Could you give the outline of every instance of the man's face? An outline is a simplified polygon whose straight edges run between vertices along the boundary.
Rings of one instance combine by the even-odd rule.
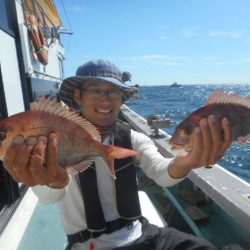
[[[86,119],[94,124],[98,126],[107,126],[113,124],[117,117],[119,113],[121,104],[122,104],[121,99],[121,93],[120,89],[110,84],[105,83],[101,83],[85,82],[81,88],[81,92],[79,89],[76,90],[74,95],[75,99],[80,106],[83,113]]]

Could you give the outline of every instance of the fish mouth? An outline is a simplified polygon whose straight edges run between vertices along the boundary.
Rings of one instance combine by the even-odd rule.
[[[4,159],[4,155],[2,154],[0,154],[0,161],[3,161]]]
[[[178,144],[174,143],[170,143],[171,147],[171,149],[175,150],[183,148],[183,145]]]

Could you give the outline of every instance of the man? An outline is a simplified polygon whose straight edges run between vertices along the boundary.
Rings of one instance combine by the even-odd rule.
[[[58,202],[62,222],[69,241],[68,249],[190,249],[216,249],[209,242],[181,232],[171,228],[160,229],[153,225],[149,224],[147,220],[141,216],[136,179],[135,165],[141,168],[147,176],[155,180],[157,184],[164,186],[173,185],[182,180],[192,169],[216,163],[224,154],[232,139],[232,132],[225,117],[219,125],[213,116],[201,120],[193,135],[193,149],[188,152],[183,152],[172,159],[164,158],[157,150],[156,146],[148,137],[133,130],[125,123],[119,122],[117,118],[123,101],[128,97],[131,89],[125,84],[124,79],[130,79],[128,72],[121,73],[115,65],[107,61],[99,60],[86,63],[79,67],[74,77],[70,77],[64,80],[61,86],[59,94],[62,100],[70,107],[80,111],[84,117],[96,126],[100,130],[104,144],[112,144],[141,151],[141,155],[115,161],[116,179],[113,179],[105,162],[102,158],[96,157],[94,164],[85,171],[76,175],[69,176],[65,169],[58,164],[57,157],[57,140],[56,135],[52,133],[48,139],[44,137],[23,139],[19,135],[9,148],[4,161],[5,167],[13,176],[17,180],[33,187],[35,193],[41,201],[47,203]],[[45,167],[41,159],[46,149],[48,153]],[[224,134],[223,140],[220,133],[222,127]]]

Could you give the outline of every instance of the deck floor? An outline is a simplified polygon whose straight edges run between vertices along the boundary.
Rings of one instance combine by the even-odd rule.
[[[19,245],[18,250],[61,250],[65,248],[66,241],[66,237],[61,224],[58,212],[57,206],[54,204],[43,204],[38,202],[33,214],[25,231],[21,241]]]

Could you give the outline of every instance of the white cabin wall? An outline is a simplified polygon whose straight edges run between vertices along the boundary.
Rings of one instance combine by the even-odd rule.
[[[30,60],[27,59],[30,58],[30,47],[28,37],[27,29],[25,25],[25,21],[24,19],[22,7],[21,2],[20,0],[17,0],[16,3],[17,16],[18,20],[18,25],[20,34],[21,44],[22,49],[23,57],[25,72],[27,73],[32,69],[32,65]]]
[[[64,77],[61,75],[60,68],[60,62],[59,57],[60,59],[60,54],[58,53],[64,54],[64,50],[62,46],[60,44],[58,40],[57,39],[50,45],[49,50],[49,62],[47,66],[46,67],[46,74],[52,75],[55,77],[60,78]]]
[[[15,40],[12,36],[0,30],[0,47],[5,49],[0,49],[0,60],[2,77],[6,100],[8,114],[9,116],[15,114],[19,112],[24,111],[24,103],[21,84],[20,74],[17,56]]]

